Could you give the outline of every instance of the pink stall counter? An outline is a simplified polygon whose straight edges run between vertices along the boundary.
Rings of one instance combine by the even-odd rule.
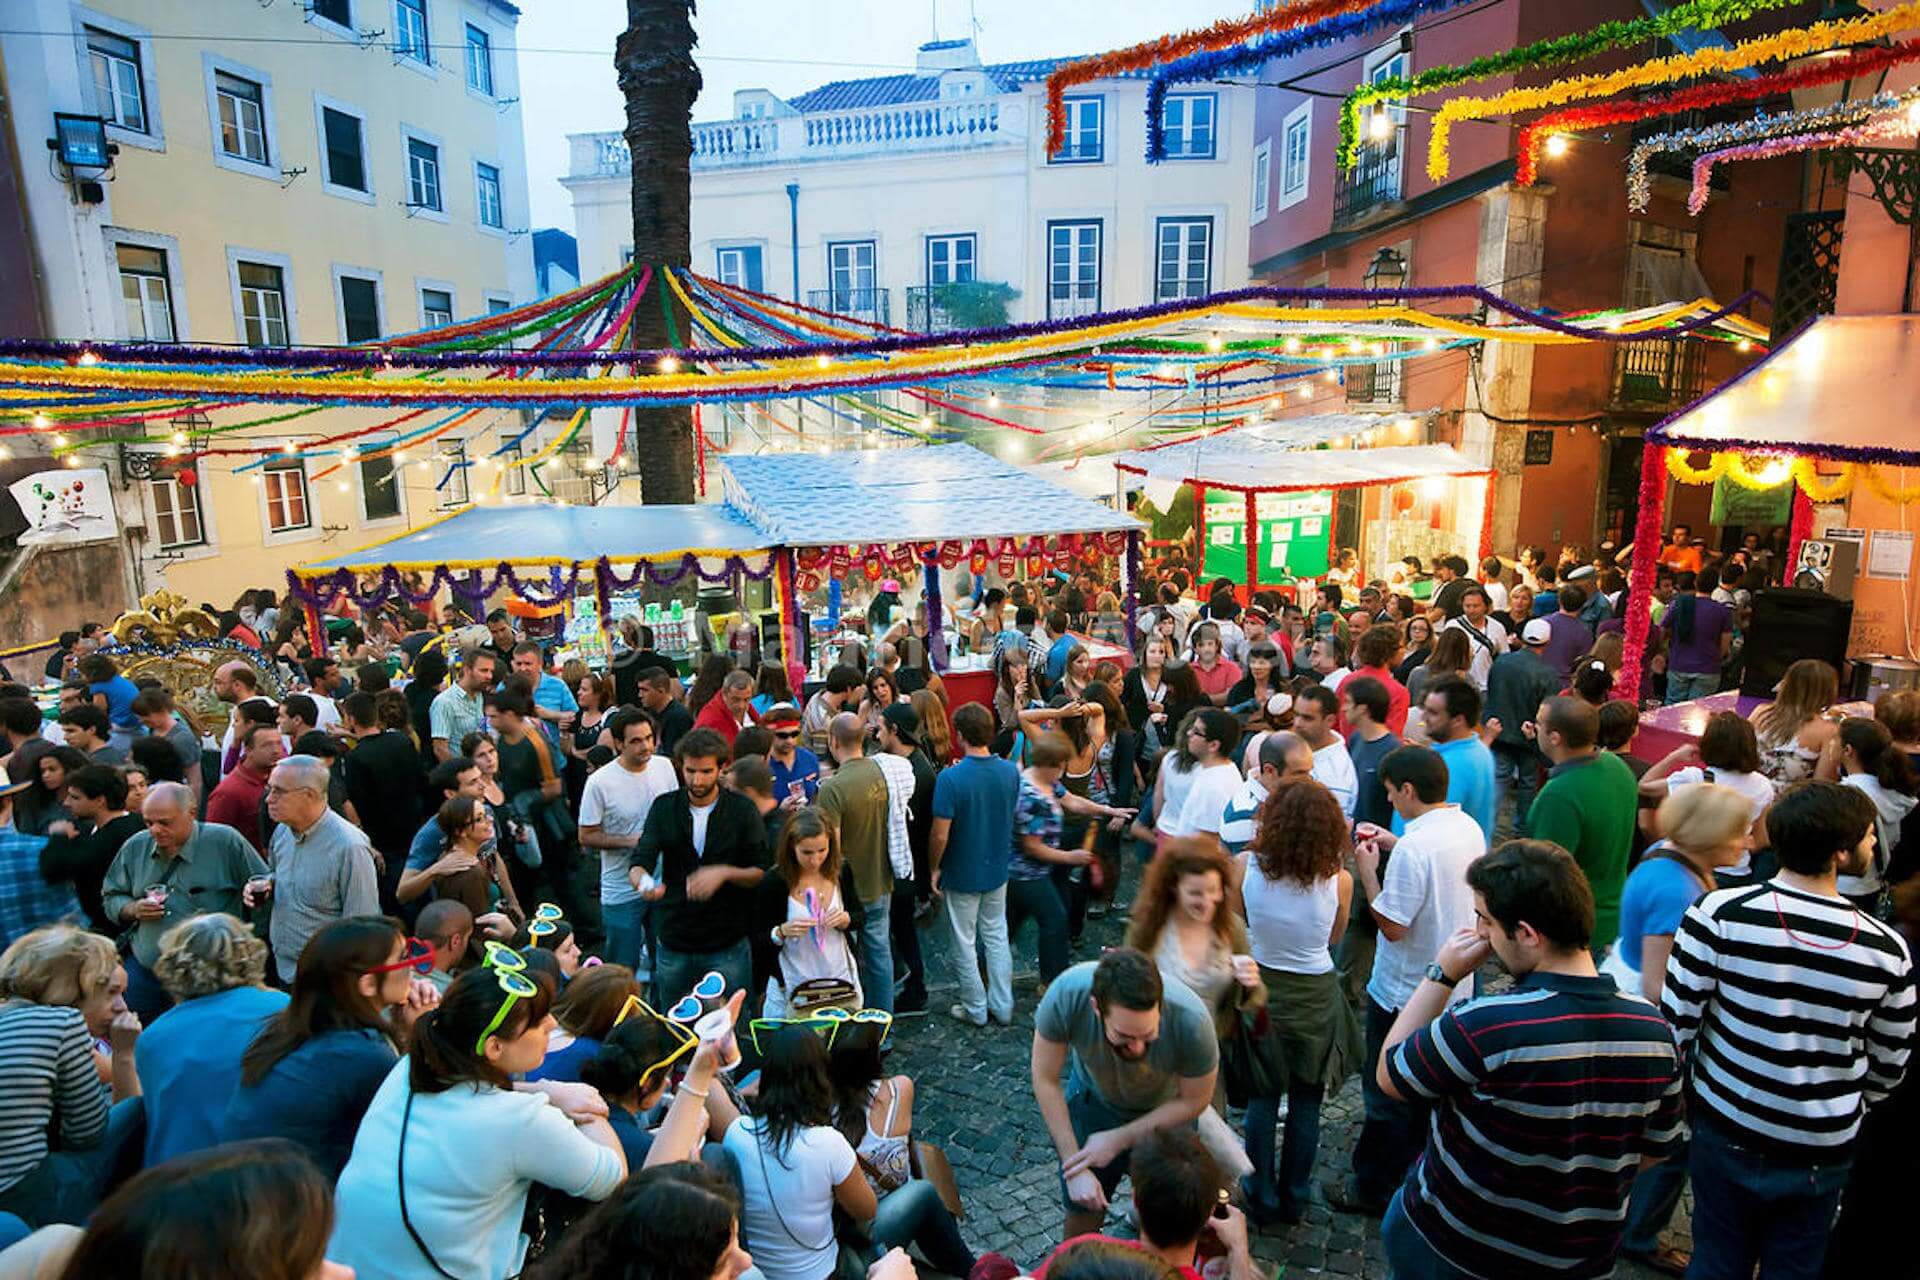
[[[1749,721],[1759,708],[1771,701],[1730,691],[1641,713],[1638,733],[1631,746],[1631,754],[1650,763],[1656,763],[1678,748],[1697,742],[1709,717],[1716,712],[1733,710]],[[1833,710],[1841,715],[1870,717],[1874,714],[1872,705],[1865,702],[1835,704]]]

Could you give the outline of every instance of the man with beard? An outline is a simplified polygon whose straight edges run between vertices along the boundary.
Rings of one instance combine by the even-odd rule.
[[[1067,969],[1049,987],[1036,1014],[1031,1070],[1033,1092],[1059,1157],[1066,1214],[1064,1239],[1098,1230],[1112,1195],[1128,1172],[1132,1148],[1156,1129],[1193,1124],[1212,1101],[1218,1065],[1218,1045],[1209,1009],[1182,983],[1163,984],[1154,960],[1136,949],[1123,947]],[[1061,1077],[1071,1057],[1071,1073],[1064,1086]]]

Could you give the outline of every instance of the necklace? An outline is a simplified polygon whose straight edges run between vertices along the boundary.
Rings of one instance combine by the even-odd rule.
[[[1801,937],[1787,924],[1780,902],[1777,889],[1771,891],[1777,920],[1788,938],[1797,945],[1825,951],[1839,951],[1851,946],[1858,937],[1860,921],[1858,908],[1848,903],[1852,919],[1852,928],[1847,938],[1841,942],[1829,944]]]

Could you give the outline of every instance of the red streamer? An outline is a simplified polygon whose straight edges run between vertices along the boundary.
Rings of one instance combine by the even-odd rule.
[[[1651,608],[1661,549],[1667,476],[1665,447],[1649,442],[1643,446],[1642,472],[1638,497],[1638,510],[1626,616],[1622,663],[1616,678],[1612,696],[1639,703],[1644,681],[1644,663],[1648,637],[1651,629]]]
[[[1812,535],[1813,513],[1813,504],[1807,493],[1796,484],[1794,488],[1789,530],[1789,542],[1787,552],[1785,578],[1787,585],[1791,585],[1794,573],[1799,563],[1802,544]]]

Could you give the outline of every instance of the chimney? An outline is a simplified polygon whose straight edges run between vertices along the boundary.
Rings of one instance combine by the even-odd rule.
[[[978,69],[981,65],[974,42],[971,38],[928,42],[918,47],[916,70],[923,74],[954,70]]]

